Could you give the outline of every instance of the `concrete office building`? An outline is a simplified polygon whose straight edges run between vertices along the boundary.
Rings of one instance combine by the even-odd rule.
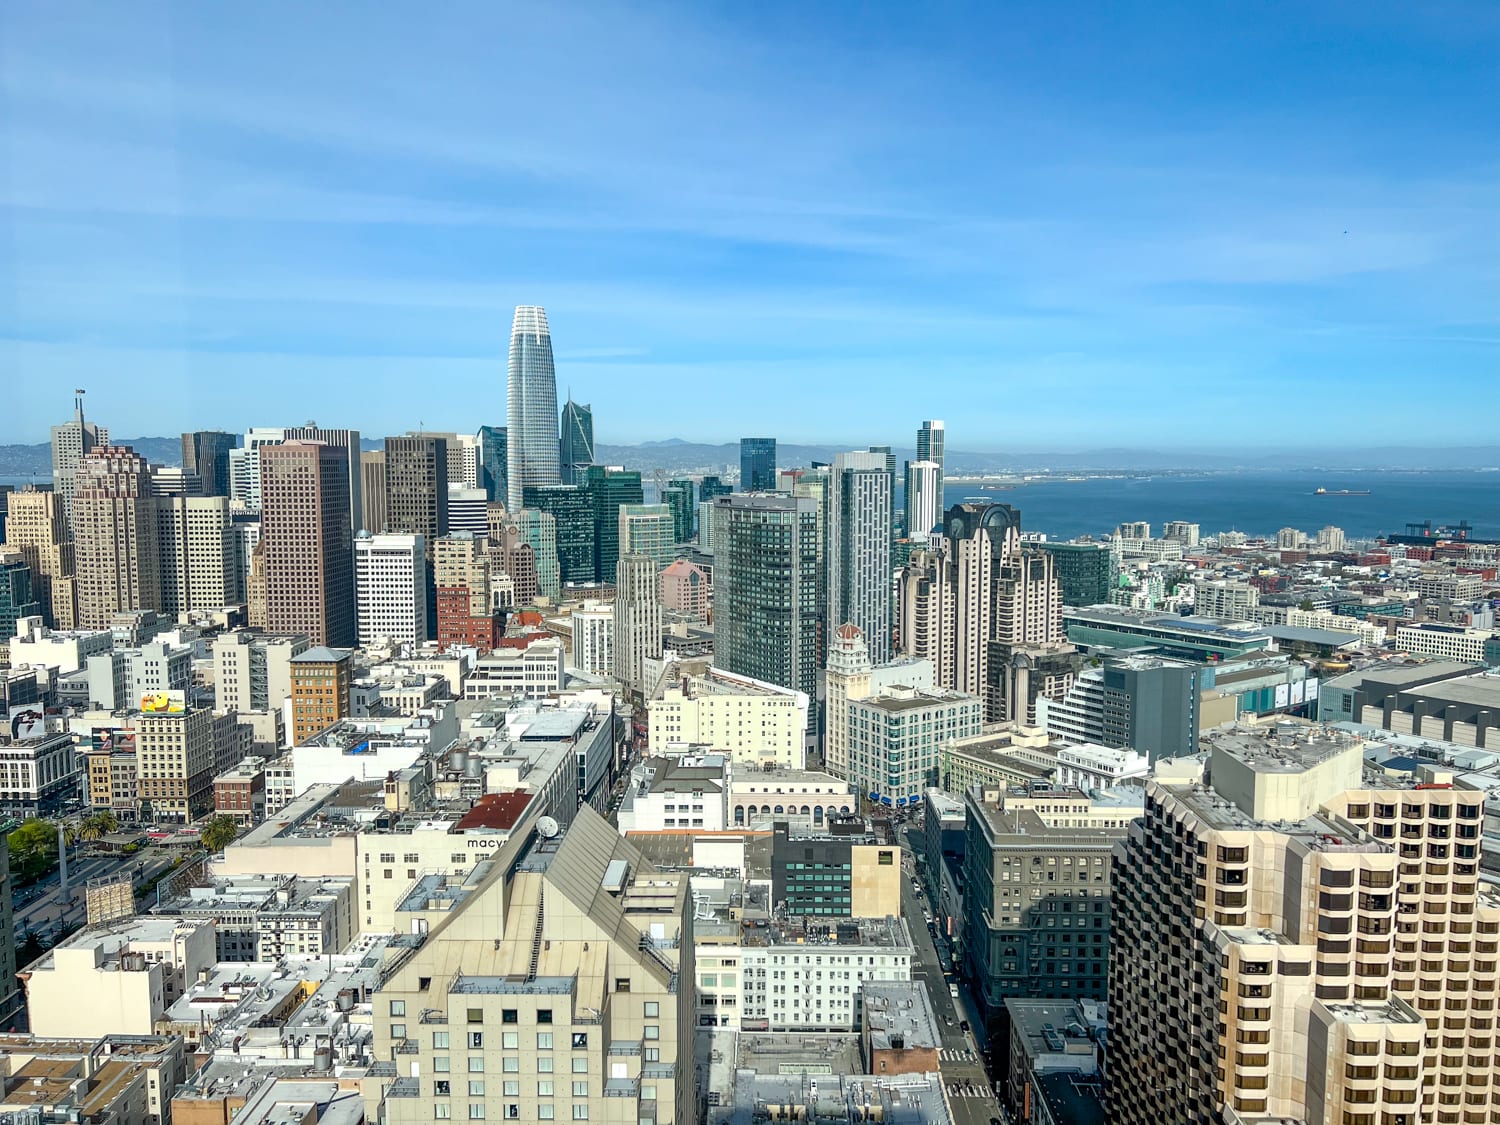
[[[199,478],[202,496],[229,498],[230,494],[230,452],[238,446],[239,438],[236,434],[218,431],[194,431],[181,434],[183,473]]]
[[[1398,651],[1443,659],[1481,663],[1490,668],[1500,667],[1500,634],[1492,630],[1469,628],[1432,622],[1422,622],[1417,624],[1399,626],[1396,631],[1395,647]]]
[[[1005,1086],[1006,1100],[1016,1120],[1024,1125],[1087,1125],[1106,1122],[1102,1068],[1105,1041],[1104,1006],[1097,1001],[1008,998],[1005,1002],[1005,1021],[1010,1029],[1009,1056]]]
[[[946,689],[922,690],[906,686],[892,686],[881,694],[849,702],[848,777],[855,791],[874,803],[903,807],[920,802],[922,791],[938,783],[939,747],[946,742],[979,734],[983,720],[983,703],[978,698]]]
[[[905,486],[905,524],[907,537],[924,542],[935,527],[941,527],[942,515],[939,496],[942,490],[942,467],[935,461],[918,460],[907,464]]]
[[[448,497],[448,534],[466,533],[479,537],[487,537],[489,528],[488,510],[490,502],[484,490],[459,484],[450,483],[447,487]]]
[[[891,487],[883,453],[857,452],[836,454],[829,478],[825,551],[827,568],[826,591],[829,621],[833,626],[851,622],[864,634],[872,660],[879,664],[890,657],[890,585],[891,581],[890,548],[892,537]]]
[[[483,655],[497,647],[503,634],[505,618],[499,595],[499,561],[494,559],[486,538],[460,532],[437,540],[434,553],[434,583],[437,600],[437,643],[443,651],[454,645],[474,645]]]
[[[700,622],[708,622],[712,588],[708,572],[696,564],[686,559],[678,559],[665,567],[660,576],[660,593],[663,611],[680,614]]]
[[[928,420],[921,423],[916,435],[916,452],[917,460],[935,463],[939,467],[936,505],[939,516],[946,511],[944,484],[945,470],[945,423],[940,420]]]
[[[374,534],[383,533],[386,529],[387,514],[386,487],[386,453],[382,451],[362,451],[360,466],[362,494],[362,517],[359,527]]]
[[[361,436],[359,431],[346,429],[328,429],[311,423],[302,427],[291,427],[280,430],[284,442],[318,442],[332,446],[339,450],[346,462],[346,478],[348,482],[348,505],[351,533],[363,529],[362,519],[363,514]]]
[[[666,504],[626,504],[619,507],[617,533],[620,557],[630,554],[650,557],[659,572],[667,567],[676,557],[674,515]]]
[[[939,686],[984,698],[988,721],[1034,722],[1038,699],[1061,697],[1070,685],[1080,660],[1063,633],[1061,588],[1052,556],[1022,543],[1019,512],[1005,504],[959,504],[948,510],[944,540],[937,549],[914,552],[902,573],[899,584],[902,652],[932,660]]]
[[[101,1035],[152,1036],[157,1023],[196,978],[216,962],[215,928],[212,922],[140,916],[101,927],[88,927],[57,944],[43,959],[28,967],[24,982],[31,1030],[38,1037],[97,1041]]]
[[[1249,620],[1251,611],[1259,604],[1259,591],[1249,584],[1225,580],[1199,580],[1194,582],[1194,611],[1196,615],[1230,621],[1240,621]]]
[[[559,448],[561,483],[567,484],[582,483],[587,468],[595,462],[592,406],[575,402],[569,397],[562,410],[560,421]]]
[[[373,994],[376,1058],[396,1060],[373,1064],[363,1080],[368,1116],[391,1125],[425,1125],[445,1107],[451,1116],[472,1120],[652,1121],[656,1125],[693,1125],[698,1111],[694,1061],[694,966],[687,876],[654,871],[637,850],[591,810],[582,810],[564,833],[548,838],[520,825],[502,846],[489,874],[433,920],[426,940]]]
[[[561,690],[565,682],[565,659],[563,646],[556,638],[531,642],[525,649],[500,648],[478,661],[463,685],[463,699],[472,699],[517,696],[529,699],[545,698]]]
[[[73,739],[66,733],[45,733],[32,736],[12,736],[8,722],[0,732],[0,813],[17,819],[54,814],[60,810],[65,800],[78,795],[81,779]]]
[[[715,665],[725,670],[816,696],[821,619],[819,613],[822,582],[819,565],[818,506],[813,499],[764,494],[736,495],[715,500]]]
[[[162,609],[158,516],[161,503],[151,488],[152,466],[128,447],[96,446],[72,464],[70,474],[77,577],[78,621],[81,628],[106,628],[119,610]]]
[[[355,575],[358,643],[363,647],[372,647],[381,641],[420,644],[427,640],[427,590],[424,540],[420,534],[361,534],[355,541]]]
[[[265,628],[272,633],[305,634],[315,645],[353,644],[356,638],[356,603],[347,452],[333,445],[301,441],[262,446],[259,452],[261,476],[261,540],[257,549],[262,559],[265,591]]]
[[[243,583],[228,499],[222,495],[204,496],[176,496],[160,500],[158,519],[162,611],[171,615],[221,608],[244,601]]]
[[[648,744],[654,753],[664,753],[677,746],[695,746],[726,753],[738,764],[761,768],[803,768],[805,761],[809,700],[805,693],[741,676],[702,661],[679,661],[670,665],[647,704]]]
[[[873,918],[900,917],[902,877],[900,850],[871,836],[861,819],[853,818],[831,822],[826,830],[811,832],[779,822],[774,829],[771,856],[772,903],[775,910],[789,916]]]
[[[62,500],[55,492],[29,489],[9,493],[4,538],[5,545],[19,550],[30,568],[34,593],[41,605],[43,620],[50,628],[73,629],[76,625],[75,549]]]
[[[348,650],[318,646],[304,650],[291,658],[292,741],[294,746],[299,745],[350,715],[350,686],[354,653]]]
[[[853,701],[879,695],[898,684],[929,691],[936,687],[931,661],[918,657],[908,657],[877,665],[872,663],[863,636],[855,626],[846,623],[836,628],[828,648],[827,665],[824,677],[825,709],[823,744],[824,766],[835,776],[849,778],[849,704]]]
[[[612,604],[589,602],[582,607],[573,611],[569,618],[572,628],[572,667],[591,675],[613,675],[615,667],[613,642],[616,611]]]
[[[561,484],[557,401],[551,336],[544,309],[534,306],[517,306],[513,319],[508,366],[507,470],[508,485],[507,508],[513,513],[530,504],[524,501],[524,490],[529,487],[546,487]]]
[[[213,779],[222,770],[232,767],[249,744],[248,728],[240,728],[232,715],[216,716],[207,709],[190,708],[181,712],[161,714],[143,713],[136,718],[136,764],[140,819],[188,823],[213,809]]]
[[[1109,965],[1112,848],[1127,834],[1124,822],[1105,828],[1083,791],[1040,783],[1011,789],[972,786],[964,795],[966,820],[964,950],[969,975],[988,1018],[997,1016],[1008,997],[1105,998]]]
[[[214,666],[215,710],[220,713],[239,713],[279,711],[292,692],[291,660],[309,648],[308,638],[300,635],[270,636],[241,630],[218,635],[211,644]]]
[[[1208,757],[1172,763],[1148,785],[1146,814],[1116,853],[1109,1021],[1108,1111],[1114,1122],[1298,1119],[1313,1122],[1473,1121],[1474,1105],[1489,1105],[1499,1078],[1494,1054],[1473,1049],[1493,1032],[1500,906],[1478,883],[1483,800],[1453,786],[1453,775],[1435,766],[1403,780],[1363,768],[1364,743],[1355,736],[1297,722],[1220,729],[1207,736]]]
[[[776,438],[740,438],[740,491],[745,492],[769,491],[775,489],[776,455]]]
[[[75,477],[81,460],[94,450],[109,446],[109,429],[86,421],[84,416],[82,390],[75,394],[75,411],[72,421],[51,428],[51,443],[53,490],[61,502],[63,518],[67,526],[71,527],[72,502],[75,489]]]
[[[441,435],[411,434],[385,438],[386,510],[386,532],[421,536],[429,563],[433,544],[449,530],[448,498],[448,445]]]
[[[1072,742],[1133,748],[1153,760],[1185,756],[1196,751],[1200,721],[1201,668],[1195,664],[1144,655],[1122,657],[1106,656],[1101,666],[1082,671],[1062,699],[1040,701],[1038,723],[1054,738]]]
[[[1161,537],[1164,540],[1177,542],[1182,544],[1184,548],[1191,549],[1198,547],[1200,537],[1200,524],[1183,521],[1169,521],[1164,525]]]
[[[647,682],[647,664],[660,658],[662,650],[662,621],[658,587],[658,573],[655,561],[644,555],[628,554],[618,560],[617,596],[614,604],[613,649],[615,678],[632,694],[649,696],[655,685]]]

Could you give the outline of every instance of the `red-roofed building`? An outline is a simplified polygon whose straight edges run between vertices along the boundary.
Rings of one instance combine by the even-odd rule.
[[[515,790],[508,793],[483,795],[476,803],[455,825],[455,831],[501,831],[508,832],[513,829],[533,800],[534,794],[523,790]]]

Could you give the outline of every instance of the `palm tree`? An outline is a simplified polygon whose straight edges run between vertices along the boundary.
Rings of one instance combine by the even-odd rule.
[[[96,813],[83,819],[77,826],[77,832],[80,839],[87,841],[98,840],[105,832],[98,813]]]
[[[112,809],[105,808],[98,811],[95,816],[101,830],[101,835],[108,835],[116,832],[121,828],[117,816]]]

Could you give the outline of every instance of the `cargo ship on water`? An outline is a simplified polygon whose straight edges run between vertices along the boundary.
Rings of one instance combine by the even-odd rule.
[[[1338,489],[1332,490],[1322,487],[1315,489],[1314,495],[1322,496],[1345,497],[1367,496],[1371,495],[1370,490]]]

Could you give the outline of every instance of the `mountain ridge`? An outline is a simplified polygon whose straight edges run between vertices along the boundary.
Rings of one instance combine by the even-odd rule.
[[[1118,447],[1102,449],[1010,452],[946,450],[946,470],[951,475],[997,472],[1054,471],[1067,472],[1248,471],[1295,470],[1356,471],[1403,470],[1458,471],[1500,467],[1500,446],[1466,446],[1443,449],[1396,447],[1381,449],[1287,449],[1233,450],[1211,453]],[[646,472],[714,472],[738,467],[738,443],[698,443],[675,437],[638,443],[596,443],[596,461]],[[34,476],[39,480],[51,479],[50,443],[0,444],[0,477]],[[829,460],[852,445],[779,443],[777,461],[782,468]],[[116,438],[116,443],[128,445],[154,463],[169,466],[181,465],[179,437]],[[892,447],[898,463],[916,458],[915,449]],[[366,451],[383,448],[382,439],[364,439],[361,444]]]

